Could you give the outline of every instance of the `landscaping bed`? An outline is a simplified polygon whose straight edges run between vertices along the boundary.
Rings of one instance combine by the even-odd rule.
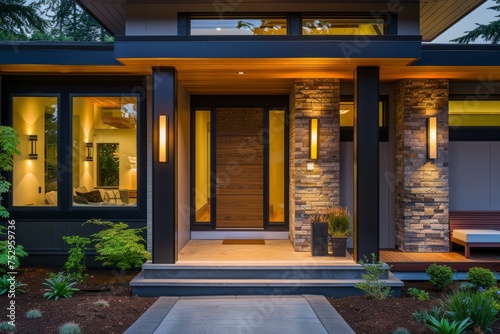
[[[105,334],[122,333],[136,320],[155,302],[157,298],[131,296],[131,288],[127,285],[121,286],[119,282],[119,275],[118,271],[102,270],[87,270],[85,281],[77,286],[80,290],[71,298],[64,298],[57,300],[43,298],[44,288],[42,283],[48,276],[50,272],[63,271],[59,268],[26,268],[18,271],[17,280],[28,285],[23,288],[27,293],[15,296],[17,333],[29,334],[50,333],[58,333],[59,327],[66,322],[74,322],[80,325],[83,334]],[[412,314],[416,310],[428,309],[433,305],[439,305],[437,298],[442,297],[444,292],[435,292],[430,282],[418,282],[406,281],[402,298],[394,298],[390,297],[386,300],[379,300],[363,296],[339,298],[329,298],[330,302],[357,334],[391,334],[395,329],[403,327],[407,329],[412,333],[433,333],[430,329],[415,321]],[[426,301],[419,301],[407,295],[406,291],[410,286],[429,292],[431,299]],[[11,300],[4,294],[0,299],[0,321],[7,321],[7,308]],[[38,309],[43,313],[43,317],[38,319],[27,319],[24,314],[30,309]],[[127,284],[139,271],[128,271],[126,277]],[[495,322],[492,327],[492,333],[500,333],[500,322]],[[93,303],[100,300],[108,301],[109,307],[99,306]],[[457,287],[459,283],[455,283],[453,287]]]

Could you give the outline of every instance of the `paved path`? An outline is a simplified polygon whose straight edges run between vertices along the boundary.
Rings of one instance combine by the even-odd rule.
[[[127,330],[124,334],[202,334],[268,334],[326,334],[330,333],[341,334],[355,334],[330,304],[324,296],[308,295],[299,295],[297,296],[218,296],[196,297],[161,297],[152,305],[150,309]]]

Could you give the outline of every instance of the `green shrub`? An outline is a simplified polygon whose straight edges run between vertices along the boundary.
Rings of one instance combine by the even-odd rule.
[[[86,246],[92,242],[89,238],[80,236],[63,236],[63,240],[67,243],[72,246],[69,250],[69,255],[67,260],[64,265],[64,268],[69,276],[75,278],[77,281],[82,282],[85,276],[84,273],[86,269],[85,260],[85,251],[87,250]]]
[[[13,167],[13,155],[21,155],[20,151],[16,148],[19,144],[19,140],[17,132],[11,127],[7,126],[0,126],[0,172],[8,172],[12,171]],[[8,192],[10,189],[11,184],[5,178],[1,173],[0,176],[0,218],[9,218],[9,213],[5,207],[1,204],[2,194]]]
[[[452,268],[446,265],[442,265],[432,264],[425,270],[430,279],[430,282],[437,291],[441,291],[445,288],[453,283],[453,273]]]
[[[382,300],[386,299],[391,292],[390,287],[385,286],[385,281],[378,280],[381,276],[387,273],[391,266],[385,268],[383,267],[387,265],[381,261],[377,261],[376,255],[372,253],[372,261],[373,262],[369,263],[367,258],[368,257],[364,256],[364,261],[360,260],[359,263],[365,270],[365,274],[360,275],[365,280],[360,282],[356,283],[355,287],[364,291],[367,295],[377,299]]]
[[[112,266],[120,269],[120,282],[124,285],[124,271],[133,267],[139,267],[147,260],[151,258],[151,254],[145,250],[145,241],[143,237],[139,235],[147,227],[141,228],[133,229],[123,222],[116,223],[92,219],[83,224],[90,223],[106,227],[106,229],[92,235],[97,253],[99,254],[96,259],[102,261],[104,266]]]
[[[447,314],[443,313],[442,309],[438,307],[434,306],[429,310],[419,311],[414,312],[413,315],[416,321],[423,324],[427,327],[431,329],[434,333],[445,334],[459,334],[466,330],[467,327],[471,325],[471,321],[468,317],[462,321],[458,321],[454,320],[450,321]]]
[[[500,289],[499,289],[496,287],[492,287],[489,289],[484,291],[483,293],[484,293],[491,297],[495,302],[494,301],[494,306],[497,311],[500,311]]]
[[[59,334],[80,334],[81,332],[80,326],[77,324],[73,322],[69,322],[64,324],[59,328]]]
[[[407,289],[407,294],[412,297],[417,299],[420,301],[425,301],[430,299],[429,293],[423,290],[421,290],[412,287]]]
[[[488,289],[496,285],[497,282],[495,274],[491,270],[483,268],[477,267],[473,267],[468,270],[467,277],[468,275],[468,280],[478,288],[481,287],[484,289]]]
[[[408,329],[404,328],[399,328],[395,329],[392,333],[393,334],[410,334],[410,331]]]
[[[473,327],[479,327],[484,332],[489,331],[492,323],[496,321],[496,317],[498,313],[494,306],[495,304],[495,299],[491,297],[486,293],[468,289],[460,289],[447,296],[447,297],[442,303],[442,304],[450,318],[460,322],[466,319],[470,319]]]
[[[41,311],[37,309],[32,309],[28,311],[27,311],[25,315],[27,319],[33,319],[42,318],[43,315]]]
[[[2,330],[10,332],[15,332],[16,328],[16,326],[7,322],[0,322],[0,330]]]
[[[25,291],[20,287],[25,286],[26,286],[26,284],[22,284],[18,281],[17,281],[15,276],[5,274],[5,275],[1,276],[0,279],[0,295],[9,294],[7,293],[12,293],[12,283],[14,288],[14,292],[16,295],[25,293]]]
[[[23,246],[14,243],[13,238],[15,235],[11,229],[0,225],[0,236],[6,234],[5,230],[7,230],[7,236],[5,236],[5,240],[0,240],[0,274],[9,271],[14,271],[19,267],[20,263],[19,259],[28,255],[24,250]]]
[[[75,292],[80,290],[72,287],[77,283],[74,279],[69,277],[62,272],[61,272],[56,275],[53,274],[48,278],[42,284],[47,287],[46,291],[43,296],[48,299],[55,298],[53,299],[57,300],[62,297],[67,298],[72,297]]]

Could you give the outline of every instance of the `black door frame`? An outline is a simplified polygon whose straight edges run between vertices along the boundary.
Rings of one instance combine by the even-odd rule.
[[[285,138],[288,138],[288,114],[289,95],[269,95],[260,95],[256,96],[252,95],[193,95],[191,98],[191,130],[194,134],[195,124],[195,119],[194,115],[196,110],[203,109],[211,111],[211,128],[210,137],[211,143],[215,143],[216,134],[215,129],[215,110],[218,108],[262,108],[265,114],[264,121],[264,127],[269,129],[268,118],[268,112],[272,109],[283,109],[285,112]],[[269,184],[268,179],[269,173],[268,169],[269,159],[268,145],[264,145],[264,231],[288,231],[288,225],[289,190],[287,185],[289,177],[288,165],[289,153],[289,145],[288,140],[285,140],[285,215],[284,223],[275,223],[269,222],[269,209],[267,204],[269,201]],[[215,197],[216,181],[213,177],[211,180],[211,203],[210,222],[206,223],[200,222],[196,222],[195,201],[195,142],[191,140],[191,168],[190,172],[191,176],[192,191],[190,200],[191,212],[191,231],[216,231],[215,223],[216,203]],[[211,149],[211,171],[215,170],[216,149]],[[268,143],[269,139],[268,135],[268,131],[264,131],[264,142]],[[234,231],[240,230],[249,231],[254,229],[236,229]]]

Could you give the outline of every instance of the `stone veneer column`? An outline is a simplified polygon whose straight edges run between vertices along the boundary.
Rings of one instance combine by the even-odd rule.
[[[316,210],[339,204],[340,174],[340,82],[336,79],[296,79],[290,98],[290,115],[289,134],[290,138],[289,175],[289,221],[290,235],[296,251],[311,251],[311,234],[309,216]],[[306,171],[306,163],[309,157],[309,118],[318,118],[320,126],[319,131],[319,145],[318,158],[315,162],[314,171],[310,172]]]
[[[437,80],[418,79],[414,80],[403,80],[396,84],[396,237],[396,245],[405,252],[449,252],[449,183],[448,160],[448,113],[449,85],[448,80]],[[426,118],[430,116],[437,116],[438,130],[438,159],[432,160],[427,158],[427,141]]]

